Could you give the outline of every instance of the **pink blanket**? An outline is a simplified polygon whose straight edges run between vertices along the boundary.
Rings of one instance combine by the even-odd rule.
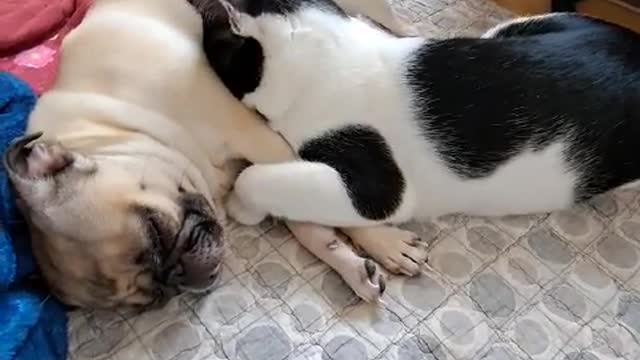
[[[11,73],[27,82],[38,95],[50,88],[54,81],[57,73],[59,60],[59,50],[63,37],[71,30],[80,23],[90,5],[93,0],[0,0],[0,71],[6,71]]]

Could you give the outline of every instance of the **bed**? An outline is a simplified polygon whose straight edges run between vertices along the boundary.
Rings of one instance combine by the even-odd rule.
[[[128,311],[75,311],[69,317],[70,358],[76,360],[123,359],[344,360],[384,359],[409,360],[543,359],[548,360],[640,359],[640,191],[626,190],[603,196],[574,209],[550,215],[493,219],[451,215],[431,222],[406,224],[430,243],[430,262],[421,276],[415,278],[391,277],[382,307],[361,304],[334,272],[302,248],[282,224],[270,221],[255,227],[234,226],[220,287],[208,296],[183,295],[172,300],[165,308],[141,314]],[[395,0],[399,14],[427,36],[475,35],[514,15],[487,0]],[[27,67],[45,63],[39,56],[27,57]],[[46,41],[58,41],[55,34]]]

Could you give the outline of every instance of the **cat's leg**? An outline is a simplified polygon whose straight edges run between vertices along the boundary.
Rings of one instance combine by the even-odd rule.
[[[338,173],[332,168],[324,164],[299,161],[280,164],[254,165],[248,168],[239,176],[234,189],[227,202],[227,209],[230,216],[245,224],[254,224],[260,221],[267,215],[271,215],[289,220],[314,223],[341,228],[352,240],[358,246],[391,272],[413,276],[419,273],[428,256],[426,245],[414,233],[393,227],[377,225],[383,223],[386,218],[371,219],[371,215],[378,215],[392,212],[390,208],[385,209],[384,200],[377,204],[375,196],[364,196],[365,199],[351,199],[362,190],[349,190]],[[381,195],[379,199],[385,198]]]
[[[329,166],[321,163],[298,161],[278,164],[261,164],[253,165],[244,170],[237,179],[233,190],[227,199],[228,214],[244,225],[255,225],[269,215],[293,221],[308,222],[335,227],[368,226],[382,223],[386,218],[372,219],[362,215],[362,210],[368,205],[376,208],[376,204],[360,204],[361,210],[356,208],[348,190],[338,172]]]
[[[248,168],[239,176],[234,189],[227,202],[227,209],[230,216],[245,224],[254,224],[260,221],[267,215],[271,215],[289,220],[313,223],[339,227],[354,243],[391,272],[413,276],[419,273],[428,256],[427,247],[416,234],[397,228],[379,225],[383,221],[367,218],[367,214],[384,212],[375,201],[363,203],[350,199],[359,191],[349,191],[340,176],[336,171],[324,164],[299,161],[281,164],[261,165],[254,165]],[[353,203],[367,207],[364,217]],[[319,229],[315,232],[333,231]],[[309,249],[316,254],[316,248]]]
[[[239,175],[234,188],[227,200],[227,208],[229,215],[245,225],[257,224],[269,215],[293,221],[308,222],[335,227],[356,227],[376,225],[391,221],[407,221],[411,216],[411,209],[402,206],[403,188],[389,185],[384,183],[394,184],[398,179],[360,178],[368,174],[352,174],[355,178],[341,176],[334,168],[322,163],[301,161],[276,164],[259,164],[250,166]]]
[[[375,128],[361,125],[353,125],[330,131],[321,137],[307,141],[298,151],[300,157],[306,160],[274,164],[261,164],[250,166],[239,175],[228,201],[228,209],[232,217],[245,224],[255,224],[268,215],[295,221],[309,222],[336,227],[357,227],[404,221],[412,217],[416,201],[413,190],[394,157],[393,150],[382,135]]]

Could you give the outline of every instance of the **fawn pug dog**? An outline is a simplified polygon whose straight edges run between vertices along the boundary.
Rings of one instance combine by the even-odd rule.
[[[288,145],[257,116],[234,98],[211,70],[202,49],[202,20],[195,8],[185,0],[97,0],[82,23],[63,42],[59,75],[54,87],[41,97],[29,119],[27,135],[15,141],[5,155],[4,161],[14,187],[18,203],[29,224],[35,257],[52,292],[67,304],[82,307],[146,306],[162,302],[178,291],[204,291],[212,287],[219,272],[225,244],[223,200],[236,174],[235,158],[258,163],[289,160],[294,157]],[[309,249],[336,269],[362,298],[376,300],[384,288],[383,279],[375,263],[357,256],[337,238],[331,229],[302,224],[290,224],[295,234]],[[382,228],[358,236],[386,236],[388,231]],[[411,234],[399,233],[408,239]]]
[[[251,11],[245,11],[221,0],[229,13],[232,33],[256,42],[252,51],[238,52],[243,69],[219,66],[215,69],[244,103],[268,117],[270,127],[284,135],[302,161],[250,166],[239,175],[226,209],[239,221],[250,225],[267,215],[334,226],[372,226],[455,213],[495,216],[544,212],[561,209],[617,187],[634,183],[640,176],[640,35],[618,26],[574,14],[558,14],[513,20],[488,31],[483,37],[440,40],[395,37],[347,15],[331,0],[298,1],[282,0],[249,0]],[[373,243],[364,249],[376,258],[384,256]]]

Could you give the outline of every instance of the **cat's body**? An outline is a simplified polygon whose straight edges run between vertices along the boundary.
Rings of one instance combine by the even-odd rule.
[[[398,39],[315,1],[285,13],[237,14],[233,17],[237,33],[257,40],[264,55],[260,67],[254,68],[256,83],[243,85],[242,102],[259,110],[297,151],[303,162],[252,166],[241,174],[229,203],[231,214],[244,223],[253,223],[268,214],[299,221],[308,221],[334,226],[362,226],[457,213],[500,215],[535,213],[557,210],[640,178],[640,36],[612,25],[574,15],[558,15],[517,22],[492,30],[482,39],[456,39],[433,41],[417,38]]]

